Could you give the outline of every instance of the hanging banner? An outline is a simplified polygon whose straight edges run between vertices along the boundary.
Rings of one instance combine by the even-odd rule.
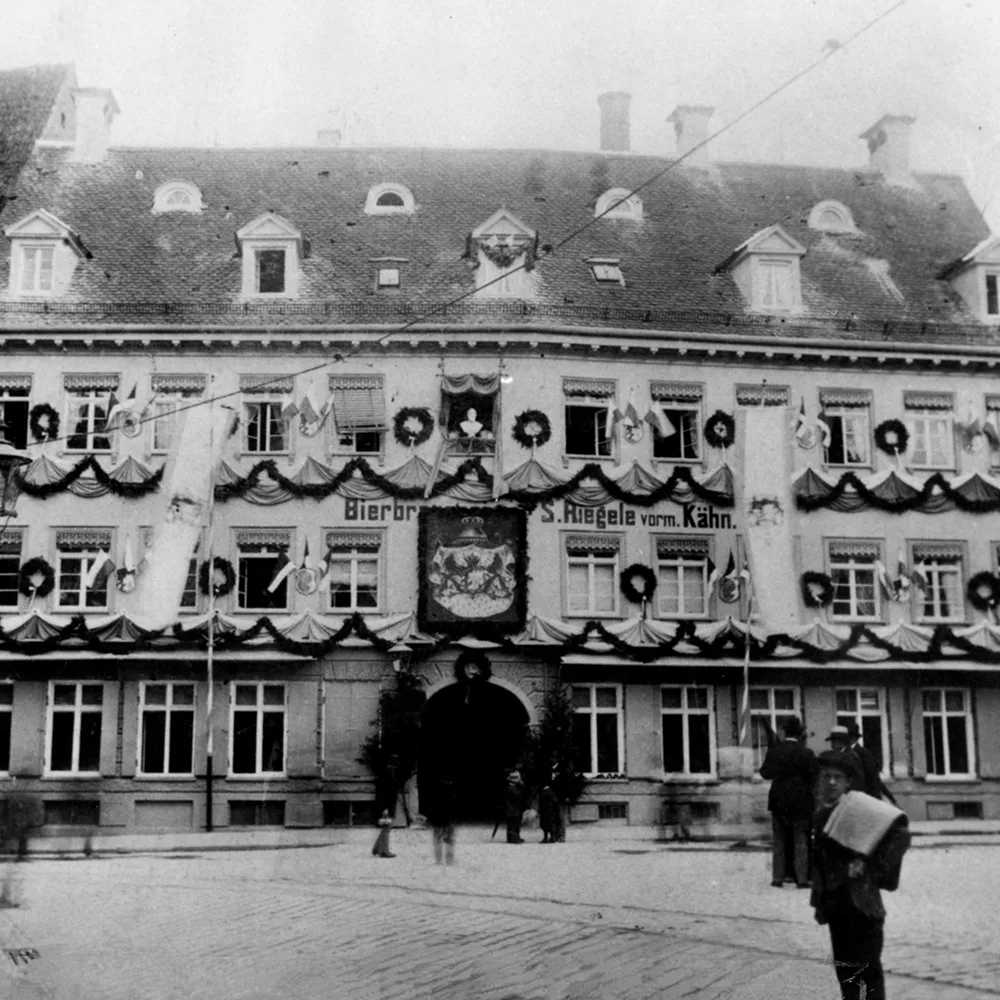
[[[792,528],[793,501],[791,489],[791,437],[794,415],[789,408],[770,406],[746,407],[745,416],[743,486],[744,524],[752,578],[754,609],[757,617],[771,632],[787,632],[798,624],[799,597],[793,557]]]
[[[223,406],[198,406],[186,411],[171,463],[172,471],[167,488],[171,499],[164,520],[156,529],[151,547],[145,558],[147,568],[137,587],[139,605],[149,628],[163,628],[177,620],[186,580],[202,529],[206,526],[211,499],[211,486],[223,447],[233,428],[236,415],[233,409]]]

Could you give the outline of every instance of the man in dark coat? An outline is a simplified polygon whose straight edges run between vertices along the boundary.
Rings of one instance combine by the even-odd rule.
[[[522,816],[524,805],[524,785],[519,772],[515,770],[508,776],[505,799],[505,811],[507,831],[507,842],[519,844],[524,842],[520,835]]]
[[[565,840],[564,826],[562,816],[561,804],[551,784],[545,784],[539,796],[539,820],[543,835],[542,843],[554,843]]]
[[[814,752],[804,745],[805,731],[798,717],[790,717],[782,727],[784,738],[769,749],[760,770],[761,777],[772,782],[768,799],[768,807],[772,815],[772,886],[781,887],[787,874],[792,871],[799,888],[809,888],[809,834],[814,805],[813,792],[816,770]],[[792,844],[792,857],[788,856],[788,843]]]
[[[892,802],[896,802],[882,781],[877,759],[860,741],[860,730],[853,720],[844,725],[833,726],[827,739],[835,752],[852,754],[862,774],[862,783],[856,788],[875,798],[885,798]]]
[[[884,974],[881,963],[885,914],[879,888],[896,889],[902,857],[911,842],[904,813],[851,788],[860,786],[864,778],[852,754],[830,750],[818,755],[820,804],[813,821],[813,886],[811,900],[817,923],[829,925],[835,969],[843,1000],[885,1000]],[[872,818],[863,822],[856,820],[851,828],[857,850],[847,847],[830,821],[836,807],[846,795],[857,796],[858,812]],[[868,839],[873,846],[863,848],[857,835],[866,825],[876,832]],[[888,811],[899,816],[885,818]]]

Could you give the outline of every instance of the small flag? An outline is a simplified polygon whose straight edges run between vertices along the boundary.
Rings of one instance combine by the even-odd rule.
[[[333,549],[328,549],[326,555],[319,565],[318,570],[320,574],[318,589],[321,593],[329,593],[332,581],[332,573]]]
[[[927,580],[920,568],[923,565],[922,562],[917,562],[914,567],[910,575],[910,579],[913,585],[922,590],[927,590]]]
[[[821,410],[817,418],[816,424],[822,436],[822,443],[824,448],[828,448],[832,441],[832,434],[830,426],[826,419],[825,411]]]
[[[630,392],[629,400],[624,413],[623,417],[625,421],[637,427],[640,425],[641,421],[633,400],[633,394]]]
[[[277,558],[275,575],[267,589],[268,593],[274,593],[285,579],[295,571],[295,564],[283,549],[279,554]]]
[[[1000,450],[1000,437],[995,426],[991,420],[987,419],[982,426],[982,432],[992,450]]]
[[[713,592],[716,585],[721,577],[721,573],[715,563],[709,557],[706,561],[706,567],[708,575],[707,582],[707,587],[710,595]]]
[[[88,568],[83,579],[84,587],[88,590],[98,589],[106,584],[108,576],[116,568],[108,553],[100,549],[95,558]]]
[[[889,579],[885,565],[880,560],[876,560],[874,564],[877,577],[884,593],[887,598],[894,601],[895,599],[895,591],[893,586]]]
[[[801,443],[808,433],[809,427],[806,417],[806,412],[804,402],[804,398],[800,402],[800,409],[796,420],[795,437]]]
[[[130,593],[136,586],[136,568],[130,535],[126,535],[123,552],[122,565],[116,572],[118,589],[124,593]]]
[[[653,400],[645,415],[644,419],[650,426],[656,430],[661,438],[667,438],[672,436],[676,433],[676,429],[663,409],[662,406],[658,400]]]
[[[911,584],[911,577],[909,569],[907,565],[904,551],[900,549],[898,554],[897,565],[897,575],[892,585],[893,594],[892,598],[895,602],[900,603],[904,602],[908,597]]]
[[[616,406],[613,398],[609,397],[605,421],[605,437],[610,440],[614,433],[615,428],[622,418],[623,414]]]
[[[289,398],[282,408],[282,417],[287,421],[289,421],[299,414],[300,410],[293,398]]]
[[[308,538],[305,538],[303,548],[303,553],[301,563],[301,569],[313,569],[314,567],[311,560]]]
[[[736,565],[732,550],[730,550],[727,564],[719,582],[718,591],[719,598],[725,603],[734,603],[740,597],[740,579],[736,569]]]
[[[319,421],[322,416],[322,407],[318,402],[315,395],[314,382],[310,379],[305,393],[298,407],[298,412],[302,416],[306,423],[314,423]]]

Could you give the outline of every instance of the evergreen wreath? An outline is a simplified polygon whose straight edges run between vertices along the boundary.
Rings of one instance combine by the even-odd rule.
[[[624,597],[632,603],[641,604],[650,599],[657,586],[657,577],[651,568],[639,563],[635,563],[625,569],[620,576],[620,588]],[[642,581],[642,590],[637,589],[633,581],[637,578]]]
[[[35,557],[22,564],[19,573],[19,587],[20,593],[27,597],[35,596],[44,598],[53,590],[55,581],[55,573],[53,567],[44,558]],[[32,583],[32,577],[41,574],[42,581],[36,586]]]
[[[821,572],[807,571],[802,574],[800,582],[803,601],[806,606],[812,608],[825,607],[833,602],[834,590],[832,578],[827,574]]]
[[[704,430],[704,437],[708,444],[713,447],[723,449],[733,444],[735,435],[735,422],[733,416],[718,409],[706,422]]]
[[[970,602],[977,610],[986,611],[996,607],[1000,602],[1000,578],[988,571],[983,571],[970,578],[967,585],[967,596]]]
[[[906,427],[901,421],[894,419],[884,421],[876,427],[874,437],[876,446],[884,453],[892,456],[905,453],[907,449],[909,440],[909,433]]]
[[[216,556],[213,560],[213,571],[222,572],[224,579],[222,583],[213,583],[214,589],[214,596],[219,597],[229,594],[235,585],[236,577],[232,564],[225,558]],[[209,563],[207,559],[201,563],[199,574],[199,588],[202,594],[208,596],[210,592],[210,578]]]
[[[29,428],[35,440],[39,442],[58,439],[61,420],[58,413],[49,403],[39,403],[32,407],[29,416]],[[46,421],[44,425],[41,423],[43,417]]]
[[[486,681],[491,677],[492,673],[489,659],[481,649],[466,649],[456,658],[454,666],[454,674],[457,681],[461,683],[470,683],[475,680]],[[467,672],[469,667],[476,667],[477,673],[471,676]]]
[[[546,414],[539,410],[528,410],[521,413],[516,419],[512,434],[513,439],[524,448],[529,449],[534,446],[543,446],[551,439],[551,424]],[[534,424],[539,430],[532,436],[527,429]]]
[[[402,407],[395,415],[393,421],[393,430],[395,441],[404,446],[419,446],[428,440],[433,432],[434,422],[429,409],[422,407]],[[412,418],[420,422],[420,430],[415,432],[406,425]]]

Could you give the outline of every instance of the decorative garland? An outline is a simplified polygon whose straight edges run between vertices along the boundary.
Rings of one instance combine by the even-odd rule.
[[[225,596],[231,592],[235,584],[236,578],[232,564],[225,558],[217,556],[213,558],[213,577],[211,585],[216,597]],[[199,574],[199,588],[202,594],[208,596],[210,592],[209,569],[209,563],[207,559],[201,563]],[[224,578],[221,583],[214,581],[214,572],[221,572]]]
[[[650,599],[657,586],[657,577],[651,568],[639,563],[635,563],[626,568],[620,575],[620,588],[623,595],[630,603],[642,604]],[[635,578],[642,581],[642,589],[637,588],[634,583]]]
[[[71,485],[88,471],[92,472],[96,481],[114,495],[128,499],[136,499],[152,493],[158,489],[166,466],[162,466],[141,483],[122,482],[114,479],[102,468],[93,455],[87,455],[71,468],[63,478],[57,481],[43,484],[32,484],[24,479],[23,474],[19,476],[21,493],[36,499],[45,499],[69,489]]]
[[[488,260],[495,266],[504,270],[513,266],[519,258],[528,251],[530,244],[516,244],[512,246],[500,245],[490,245],[484,242],[479,242],[479,249]]]
[[[416,447],[426,442],[431,436],[434,426],[433,418],[429,410],[423,407],[402,407],[395,415],[393,421],[393,431],[396,442],[405,447],[411,446]],[[420,425],[420,431],[414,431],[408,425],[408,421],[416,419]]]
[[[50,404],[42,402],[32,407],[29,416],[29,428],[35,440],[39,442],[58,439],[60,424],[60,415]],[[41,423],[44,417],[45,422]]]
[[[834,591],[832,578],[828,574],[812,571],[807,571],[802,574],[800,583],[803,601],[806,606],[812,608],[826,607],[833,601]]]
[[[483,651],[476,649],[467,649],[462,651],[456,659],[454,666],[454,676],[459,683],[470,683],[489,680],[492,675],[490,661]]]
[[[909,433],[906,427],[901,421],[894,419],[884,421],[876,427],[874,435],[875,444],[882,452],[891,456],[906,453],[909,441]]]
[[[704,436],[707,443],[712,447],[722,449],[730,446],[734,443],[735,431],[735,422],[733,416],[718,409],[706,422],[704,430]]]
[[[19,573],[19,587],[20,593],[29,598],[33,596],[44,598],[53,590],[55,581],[55,573],[53,567],[43,557],[35,557],[22,564]],[[32,583],[32,578],[39,575],[43,578],[37,585]]]
[[[1000,602],[1000,578],[988,571],[983,571],[973,576],[968,582],[966,591],[969,601],[977,610],[986,611],[995,608]]]
[[[528,410],[521,413],[516,419],[513,429],[512,436],[515,441],[524,448],[540,447],[546,444],[551,438],[551,424],[546,414],[539,410]],[[532,434],[530,430],[533,426],[538,429]]]

